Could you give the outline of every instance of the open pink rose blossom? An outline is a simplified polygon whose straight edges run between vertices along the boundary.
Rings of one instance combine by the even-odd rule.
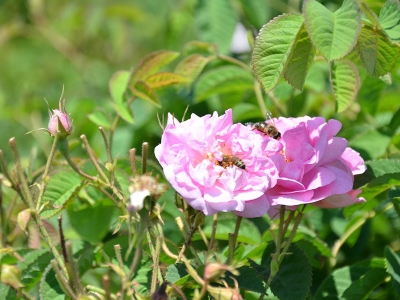
[[[259,217],[266,213],[270,207],[265,192],[276,185],[278,173],[273,161],[267,157],[281,151],[281,142],[263,136],[241,124],[232,124],[232,111],[227,109],[226,114],[219,116],[215,113],[211,116],[199,117],[193,114],[190,119],[181,123],[169,115],[167,125],[162,136],[161,144],[155,148],[155,154],[163,169],[166,177],[173,187],[193,208],[203,211],[205,215],[231,211],[236,214],[245,217]],[[242,161],[238,164],[223,164],[224,158],[234,156]]]
[[[361,191],[352,191],[354,175],[362,173],[366,170],[363,160],[357,152],[347,146],[347,140],[336,136],[341,127],[341,122],[332,119],[327,122],[321,117],[310,118],[309,116],[296,118],[279,118],[274,121],[276,127],[282,135],[281,141],[283,148],[281,153],[271,156],[279,172],[279,177],[276,185],[267,191],[266,195],[273,207],[283,205],[295,207],[301,204],[311,204],[325,208],[347,206],[358,202],[365,201],[365,199],[356,197]]]

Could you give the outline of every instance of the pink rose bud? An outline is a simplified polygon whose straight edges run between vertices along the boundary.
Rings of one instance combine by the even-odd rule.
[[[64,137],[69,136],[72,130],[72,121],[69,115],[65,111],[64,109],[64,113],[62,110],[55,109],[54,108],[53,113],[49,112],[50,118],[48,125],[48,129],[52,136],[55,136],[58,132],[62,135],[59,137]],[[60,103],[60,107],[61,109],[61,105]]]

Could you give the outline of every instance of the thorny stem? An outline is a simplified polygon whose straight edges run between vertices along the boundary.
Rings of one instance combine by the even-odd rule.
[[[145,141],[142,145],[142,175],[146,173],[147,169],[147,165],[148,151],[149,144],[146,142]]]
[[[107,159],[109,163],[113,163],[112,162],[111,148],[105,131],[103,127],[101,127],[100,125],[99,130],[101,133],[105,144],[107,156]]]
[[[35,209],[33,201],[26,179],[23,173],[22,167],[20,162],[15,139],[14,137],[9,140],[9,144],[14,158],[20,183],[21,184],[26,197],[25,201],[27,202],[30,209],[35,212],[34,219],[46,243],[53,254],[63,272],[65,277],[68,278],[68,273],[65,265],[58,251],[55,246],[54,246],[48,233],[44,226],[39,214]],[[22,192],[20,195],[23,200],[24,198]]]
[[[102,278],[102,280],[104,291],[100,290],[101,291],[96,291],[99,293],[105,296],[105,300],[109,300],[111,299],[110,282],[109,277],[106,275],[105,274]],[[103,293],[104,292],[104,295]]]
[[[209,243],[206,236],[205,235],[202,229],[201,230],[201,226],[197,226],[197,229],[201,237],[207,248],[208,248]]]
[[[36,207],[36,211],[39,212],[42,199],[43,196],[47,185],[48,179],[47,177],[50,169],[51,164],[53,160],[55,153],[57,149],[57,145],[60,138],[60,134],[56,134],[53,140],[53,143],[48,157],[44,171],[42,175],[42,179],[38,199],[37,197]]]
[[[211,235],[210,240],[208,247],[207,256],[208,258],[208,255],[213,248],[215,239],[216,232],[217,228],[218,218],[218,214],[214,214],[213,218],[213,222]]]
[[[98,160],[96,156],[87,139],[86,135],[82,134],[80,137],[80,138],[83,142],[85,146],[86,151],[90,158],[90,159],[98,172],[103,178],[107,183],[109,183],[109,179],[108,178],[101,168],[101,167],[98,162]]]
[[[234,233],[231,235],[232,239],[232,240],[229,246],[229,252],[227,262],[227,264],[231,263],[233,260],[234,253],[236,246],[238,234],[242,218],[241,216],[237,216]]]
[[[136,165],[136,150],[137,149],[133,148],[129,150],[129,157],[130,165],[132,173],[132,175],[134,178],[137,174]]]
[[[67,264],[69,262],[66,248],[64,234],[63,235],[62,220],[62,214],[59,218],[58,216],[58,222],[60,238],[60,242],[62,251],[62,254],[64,258],[65,263]]]
[[[70,271],[70,275],[72,279],[73,285],[75,289],[78,293],[78,295],[83,295],[84,293],[83,287],[82,287],[79,276],[78,271],[76,267],[76,265],[73,259],[73,255],[72,246],[71,242],[67,242],[66,245],[68,260],[67,266]]]
[[[56,261],[52,259],[51,264],[52,266],[54,271],[55,271],[56,278],[60,286],[67,296],[68,296],[73,299],[77,299],[76,295],[74,293],[71,288],[65,280],[64,277],[61,273]]]
[[[162,277],[159,266],[159,263],[161,251],[161,237],[157,235],[156,240],[155,254],[153,257],[153,269],[151,286],[151,290],[150,291],[152,295],[156,290],[158,280],[160,282],[163,280]]]
[[[292,219],[293,219],[295,212],[294,210],[291,210],[286,220],[282,233],[282,240],[286,234],[288,228]]]
[[[10,182],[13,188],[13,189],[17,189],[16,184],[11,177],[8,171],[7,162],[5,160],[4,155],[2,150],[0,150],[0,164],[4,175]]]
[[[282,205],[280,209],[280,214],[279,231],[277,236],[276,249],[276,254],[274,254],[278,257],[280,253],[282,241],[283,237],[284,239],[285,232],[283,231],[284,219],[285,214],[286,206]]]
[[[126,274],[124,265],[122,257],[121,248],[122,247],[118,244],[116,244],[115,246],[114,244],[114,249],[118,264],[120,268],[124,273],[126,277]]]

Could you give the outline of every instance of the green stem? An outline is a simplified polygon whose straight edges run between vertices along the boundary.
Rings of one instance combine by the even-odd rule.
[[[86,151],[89,156],[90,159],[98,172],[108,184],[109,182],[109,180],[105,173],[103,171],[94,152],[89,143],[87,139],[86,135],[82,134],[80,137],[80,138],[83,142],[85,146]]]
[[[241,61],[229,56],[224,55],[220,54],[218,56],[219,59],[224,60],[237,65],[241,67],[247,71],[251,72],[251,73],[253,72],[251,68],[251,67]]]
[[[339,251],[341,247],[350,236],[366,222],[366,220],[374,216],[376,214],[373,212],[369,212],[371,213],[366,213],[363,218],[362,218],[356,222],[342,235],[340,239],[336,241],[332,248],[332,256],[329,261],[331,267],[334,267],[336,263],[336,258]]]
[[[116,300],[118,298],[115,295],[109,294],[104,290],[98,287],[90,285],[86,285],[85,288],[89,291],[95,292],[100,294],[101,295],[105,296],[105,300],[109,296],[110,299]]]
[[[279,256],[280,251],[283,238],[284,238],[284,230],[283,232],[284,218],[285,214],[286,206],[282,205],[280,209],[280,217],[279,228],[276,245],[276,255]]]
[[[209,254],[211,250],[212,251],[214,245],[216,232],[217,228],[218,218],[218,213],[215,213],[213,217],[213,222],[211,235],[209,244],[208,248],[208,252]]]
[[[47,178],[50,168],[52,162],[56,151],[57,149],[57,145],[60,138],[60,134],[56,134],[53,140],[52,146],[50,151],[42,177],[40,189],[36,204],[36,211],[39,212],[43,196],[48,182],[48,178]]]
[[[109,163],[113,163],[112,162],[111,148],[105,131],[103,127],[100,126],[99,129],[101,133],[105,144],[107,156],[107,159]]]
[[[241,216],[237,216],[234,233],[230,236],[232,236],[232,240],[229,246],[229,252],[228,257],[227,264],[231,263],[233,260],[235,248],[236,248],[237,238],[242,218]]]
[[[82,286],[81,283],[76,265],[73,259],[73,255],[72,246],[71,242],[67,242],[66,245],[66,249],[68,258],[68,262],[67,264],[68,268],[70,271],[70,276],[72,280],[73,285],[78,294],[78,296],[84,295],[84,291]]]
[[[159,264],[161,251],[161,240],[160,236],[157,236],[156,239],[155,255],[153,257],[153,271],[152,275],[151,288],[150,293],[152,294],[156,291],[157,283],[158,282],[162,282],[163,279],[159,268]]]
[[[257,102],[261,111],[262,115],[265,116],[267,115],[267,110],[264,99],[263,97],[260,83],[256,80],[254,82],[254,91],[256,96]]]
[[[0,246],[1,248],[5,248],[6,247],[7,239],[6,235],[7,233],[5,229],[5,218],[3,208],[3,201],[2,184],[2,180],[0,177],[0,218],[1,230],[2,228],[0,235],[1,235],[0,242]]]

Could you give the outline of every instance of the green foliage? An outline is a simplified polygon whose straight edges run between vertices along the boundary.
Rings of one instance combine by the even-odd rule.
[[[137,299],[148,299],[164,279],[175,285],[166,288],[170,299],[198,299],[201,292],[203,298],[231,299],[233,291],[238,290],[244,299],[261,299],[266,292],[268,299],[396,299],[400,294],[400,261],[398,252],[400,220],[400,64],[400,4],[398,0],[376,1],[304,1],[302,7],[295,1],[233,0],[200,0],[132,1],[125,3],[87,2],[73,0],[68,2],[6,1],[0,5],[1,41],[0,122],[3,134],[0,144],[10,179],[1,166],[0,299],[38,298],[55,300],[67,298],[65,286],[73,287],[73,293],[78,293],[77,279],[85,291],[75,298],[104,298],[108,289],[113,297],[133,292]],[[275,117],[318,116],[338,119],[343,123],[340,133],[366,161],[367,171],[355,177],[354,187],[366,201],[343,209],[321,209],[308,205],[295,235],[291,236],[292,224],[283,238],[282,250],[290,237],[293,242],[279,264],[273,257],[278,237],[278,220],[266,216],[241,221],[234,250],[230,244],[237,220],[235,214],[219,213],[216,232],[213,236],[213,217],[200,217],[188,206],[176,206],[180,199],[171,189],[156,201],[157,196],[145,197],[143,210],[137,213],[130,209],[130,194],[133,188],[142,188],[142,142],[149,142],[146,173],[160,185],[167,183],[160,167],[154,159],[154,147],[159,143],[163,125],[167,111],[181,121],[193,113],[200,115],[223,111],[233,109],[234,122],[264,121],[267,108]],[[68,140],[72,162],[89,175],[76,174],[57,149],[49,169],[45,171],[53,140],[40,132],[25,136],[27,131],[46,126],[48,115],[45,96],[51,109],[56,109],[63,84],[66,103],[75,128]],[[21,164],[34,205],[29,204],[6,141],[16,135]],[[76,278],[67,278],[63,270],[62,236],[72,247],[71,266],[76,266]],[[239,20],[248,32],[238,40],[246,46],[248,42],[252,50],[244,52],[235,50],[232,41]],[[206,268],[215,263],[220,274],[204,284]],[[89,154],[78,139],[84,133],[94,152]],[[57,224],[57,216],[62,216],[63,236]],[[136,156],[129,160],[127,151],[136,148]],[[105,139],[97,129],[100,125],[106,131]],[[270,279],[271,269],[279,271]]]

